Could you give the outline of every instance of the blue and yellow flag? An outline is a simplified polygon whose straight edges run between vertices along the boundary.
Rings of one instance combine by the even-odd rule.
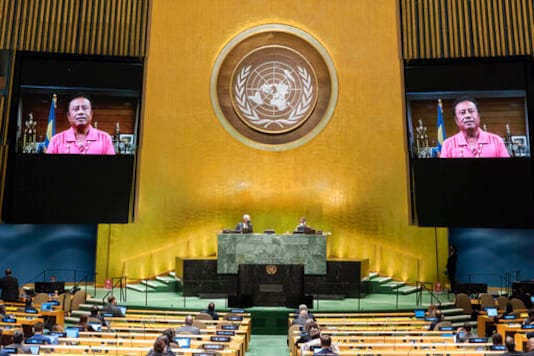
[[[50,140],[55,133],[56,115],[55,115],[57,100],[57,95],[53,93],[53,96],[50,108],[48,122],[45,141],[45,147],[48,147],[49,143]]]
[[[436,147],[438,152],[441,152],[442,144],[446,137],[444,120],[443,118],[443,114],[442,103],[441,99],[438,99],[438,103],[437,124],[437,147]]]

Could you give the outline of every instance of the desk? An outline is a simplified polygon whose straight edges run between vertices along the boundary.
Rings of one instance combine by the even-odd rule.
[[[315,275],[326,275],[326,235],[318,234],[309,235],[305,234],[218,234],[218,250],[217,273],[222,274],[237,274],[239,264],[300,264],[304,265],[304,273]]]

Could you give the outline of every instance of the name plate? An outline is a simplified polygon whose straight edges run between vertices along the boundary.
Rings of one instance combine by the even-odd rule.
[[[283,285],[281,284],[260,284],[259,287],[260,292],[266,292],[279,293],[283,292]]]

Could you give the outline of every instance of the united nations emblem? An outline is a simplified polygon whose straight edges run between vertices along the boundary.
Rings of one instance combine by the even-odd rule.
[[[332,63],[324,49],[314,38],[298,29],[283,25],[265,25],[250,29],[239,35],[230,42],[220,54],[212,72],[211,89],[212,103],[219,120],[230,134],[244,143],[257,148],[269,150],[283,150],[296,147],[310,140],[325,127],[333,111],[337,98],[337,80]]]
[[[231,96],[234,109],[243,122],[253,129],[262,132],[274,134],[286,132],[295,129],[304,123],[313,111],[317,98],[317,80],[313,69],[300,54],[295,52],[289,48],[276,46],[261,48],[246,56],[238,66],[233,79]]]
[[[265,270],[268,275],[275,275],[277,272],[277,266],[275,265],[266,265]]]

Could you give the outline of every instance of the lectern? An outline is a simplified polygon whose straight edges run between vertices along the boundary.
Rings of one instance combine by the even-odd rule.
[[[292,299],[303,297],[304,292],[304,266],[301,264],[240,264],[238,274],[238,294],[240,297],[251,296],[253,305],[266,306],[285,306],[287,298]]]

